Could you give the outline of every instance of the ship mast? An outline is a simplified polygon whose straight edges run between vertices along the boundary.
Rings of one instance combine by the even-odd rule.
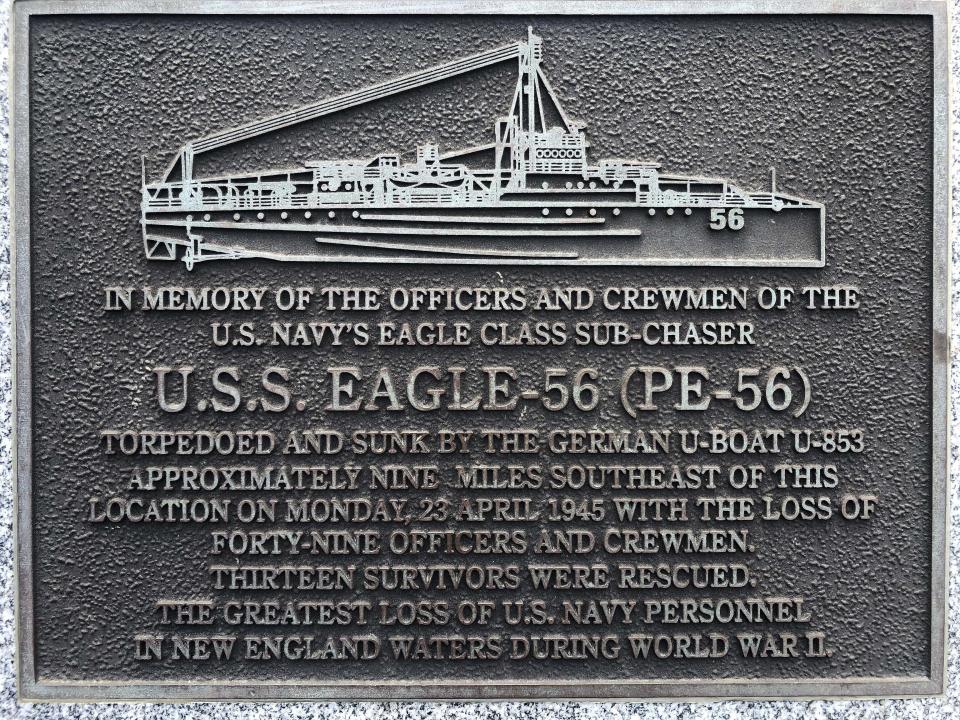
[[[540,61],[542,57],[542,38],[533,35],[532,27],[528,27],[528,39],[519,57],[520,71],[527,106],[526,117],[526,131],[531,134],[544,129],[544,123],[542,101],[540,96],[538,78]],[[539,129],[536,123],[539,118]]]
[[[563,126],[566,135],[575,138],[574,144],[584,146],[584,142],[580,128],[568,117],[541,68],[543,53],[542,38],[533,34],[532,28],[528,27],[527,42],[520,44],[518,78],[508,115],[497,122],[495,130],[495,178],[500,185],[505,178],[507,188],[521,189],[526,187],[527,175],[538,163],[537,149],[550,143],[547,139],[548,130],[544,104],[545,99],[551,103]]]

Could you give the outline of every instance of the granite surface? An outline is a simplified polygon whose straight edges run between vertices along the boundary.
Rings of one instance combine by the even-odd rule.
[[[10,369],[10,284],[7,185],[7,144],[0,149],[0,197],[5,198],[0,208],[0,351],[0,389],[3,395],[0,411],[5,430],[0,436],[0,597],[0,674],[3,678],[0,693],[0,718],[13,717],[45,718],[66,717],[142,718],[165,717],[188,718],[256,718],[265,717],[316,718],[432,718],[436,717],[467,718],[642,718],[749,717],[753,718],[838,717],[960,717],[960,632],[952,633],[949,643],[950,674],[947,697],[939,700],[830,703],[720,703],[707,705],[559,703],[549,704],[502,703],[498,704],[290,704],[282,706],[270,704],[177,705],[47,706],[16,704],[13,658],[13,574],[12,493],[10,423],[11,374]],[[954,531],[950,551],[950,623],[956,629],[960,608],[958,555],[960,532]],[[958,473],[958,431],[954,427],[952,454],[954,462],[953,474]],[[960,499],[952,497],[953,525],[960,526]],[[955,80],[960,70],[960,55],[954,46],[952,62]],[[8,26],[6,14],[0,20],[0,27],[6,48]],[[8,106],[3,101],[0,120],[7,128]],[[960,197],[955,179],[953,197],[955,216]],[[955,19],[960,11],[960,0],[951,7]],[[955,294],[952,313],[956,316],[960,300]],[[4,52],[2,74],[7,77],[8,63]],[[960,258],[954,246],[954,276]],[[960,383],[953,381],[953,396],[956,401]],[[960,348],[960,338],[953,337],[953,348]],[[956,410],[953,415],[955,426],[960,419]],[[957,322],[953,323],[953,334],[957,334]],[[958,484],[951,482],[954,496]],[[954,113],[958,104],[954,97]]]

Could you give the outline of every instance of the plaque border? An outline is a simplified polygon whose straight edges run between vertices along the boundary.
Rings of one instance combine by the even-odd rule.
[[[543,682],[538,680],[444,681],[269,681],[257,683],[222,681],[63,681],[36,676],[33,629],[31,292],[30,237],[29,32],[33,15],[113,14],[260,15],[289,14],[385,14],[380,0],[206,0],[202,4],[189,0],[13,0],[10,29],[10,183],[13,332],[13,446],[17,693],[19,702],[117,702],[364,700],[520,701],[547,700],[672,701],[861,699],[943,697],[946,685],[947,552],[949,523],[950,344],[949,67],[948,7],[945,0],[496,0],[477,5],[469,0],[402,0],[391,5],[388,14],[559,15],[816,15],[829,14],[930,16],[933,28],[933,118],[932,447],[931,655],[928,675],[829,679],[753,679],[612,680],[582,679]]]

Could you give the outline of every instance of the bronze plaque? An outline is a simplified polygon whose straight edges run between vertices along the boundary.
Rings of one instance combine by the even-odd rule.
[[[276,4],[28,0],[14,3],[19,688],[23,699],[773,698],[928,695],[943,690],[947,367],[946,12],[944,3],[755,2],[753,15],[740,3],[513,2],[505,14],[454,1],[391,10],[373,2]]]

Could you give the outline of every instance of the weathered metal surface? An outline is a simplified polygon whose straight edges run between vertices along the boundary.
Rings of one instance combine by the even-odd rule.
[[[15,198],[17,298],[20,685],[25,699],[792,697],[926,695],[942,689],[945,478],[945,21],[942,3],[871,6],[782,8],[709,5],[696,4],[518,6],[473,16],[451,3],[383,17],[376,7],[291,5],[289,15],[256,3],[130,5],[28,2],[15,4]],[[422,75],[433,67],[441,78],[356,106],[357,89]],[[494,142],[495,163],[451,161],[446,152]],[[453,73],[458,61],[507,46],[507,62]],[[400,439],[406,450],[380,453],[378,443]],[[331,115],[325,97],[348,98]],[[220,449],[200,452],[214,432]]]

